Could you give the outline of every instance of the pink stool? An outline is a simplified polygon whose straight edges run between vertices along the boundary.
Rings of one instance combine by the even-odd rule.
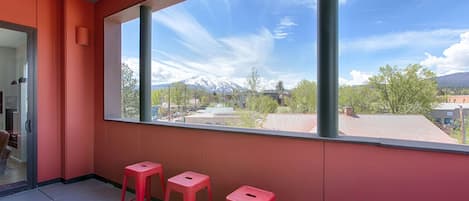
[[[165,190],[164,179],[162,165],[158,163],[155,163],[146,161],[130,165],[125,167],[125,171],[124,178],[122,186],[122,194],[121,201],[124,201],[126,192],[128,176],[133,176],[136,178],[135,182],[136,186],[135,190],[136,196],[136,201],[144,201],[145,192],[146,194],[146,200],[149,201],[151,200],[151,176],[154,175],[159,174],[160,179],[164,194]]]
[[[233,192],[226,197],[226,201],[275,201],[275,194],[271,192],[245,185],[244,185]]]
[[[185,201],[196,201],[196,193],[202,189],[207,188],[209,199],[209,201],[213,201],[212,198],[212,194],[209,176],[201,174],[194,172],[189,171],[180,174],[168,179],[167,187],[165,195],[165,201],[170,201],[170,195],[171,191],[176,191],[182,193]]]

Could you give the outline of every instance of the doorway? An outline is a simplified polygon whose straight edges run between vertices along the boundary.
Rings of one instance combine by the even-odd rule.
[[[37,168],[36,162],[37,158],[36,143],[36,72],[36,32],[34,28],[9,23],[0,21],[0,132],[0,195],[35,187],[37,182]]]

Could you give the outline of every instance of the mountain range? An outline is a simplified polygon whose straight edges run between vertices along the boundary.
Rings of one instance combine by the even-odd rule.
[[[203,89],[207,91],[218,92],[223,92],[228,93],[232,92],[235,90],[241,91],[246,89],[245,88],[238,84],[232,81],[226,79],[208,76],[202,76],[198,75],[200,76],[196,76],[183,80],[176,82],[178,83],[182,83],[189,87],[199,89]],[[152,85],[152,89],[157,89],[166,88],[170,85],[175,83],[166,83],[168,84],[164,84]]]
[[[458,73],[447,75],[437,77],[436,79],[439,88],[469,88],[469,72],[464,72],[462,73]]]

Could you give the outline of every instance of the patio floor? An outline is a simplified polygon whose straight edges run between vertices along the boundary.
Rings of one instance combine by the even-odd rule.
[[[81,201],[85,200],[94,201],[113,201],[120,200],[120,189],[119,189],[108,183],[104,183],[98,180],[92,179],[70,184],[57,183],[30,190],[18,193],[4,197],[0,197],[0,201]],[[127,193],[127,201],[134,197],[132,193]]]

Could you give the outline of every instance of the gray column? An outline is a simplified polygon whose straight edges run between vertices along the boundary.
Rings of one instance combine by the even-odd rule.
[[[317,49],[318,55],[318,79],[318,118],[318,125],[317,129],[318,133],[321,137],[338,137],[338,0],[318,0],[318,44]]]
[[[139,83],[140,109],[140,121],[151,121],[151,37],[152,25],[151,27],[152,19],[152,11],[150,7],[146,6],[141,6],[140,9],[140,66]]]

